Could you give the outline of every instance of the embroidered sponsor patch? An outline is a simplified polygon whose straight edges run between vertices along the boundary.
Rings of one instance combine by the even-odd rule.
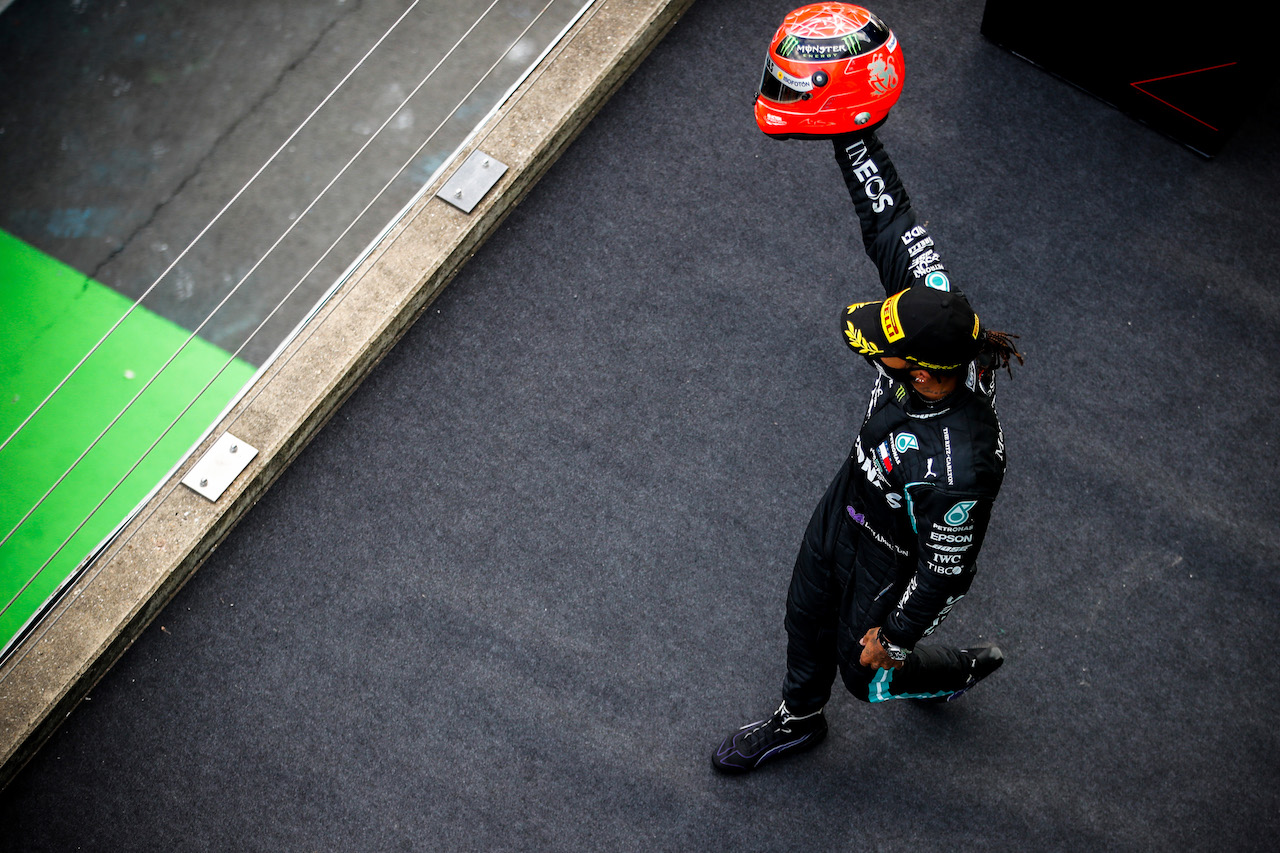
[[[892,343],[905,337],[905,333],[902,328],[898,312],[898,302],[902,294],[901,292],[886,299],[882,304],[880,315],[881,325],[888,342]]]
[[[864,335],[854,325],[851,321],[847,321],[845,332],[851,346],[858,352],[864,355],[875,356],[882,352],[881,348],[872,342],[866,339]]]
[[[968,521],[970,510],[976,505],[976,501],[960,501],[951,508],[944,516],[944,521],[949,525],[954,527],[963,525]]]
[[[951,289],[948,277],[943,272],[932,272],[926,278],[924,283],[929,287],[933,289],[946,292],[950,292]]]

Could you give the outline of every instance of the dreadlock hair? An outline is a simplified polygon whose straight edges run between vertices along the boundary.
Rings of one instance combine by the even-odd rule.
[[[985,369],[1004,369],[1012,379],[1011,361],[1016,358],[1019,365],[1023,365],[1025,360],[1012,341],[1019,339],[1019,335],[992,330],[983,330],[981,334],[979,357],[979,364]]]

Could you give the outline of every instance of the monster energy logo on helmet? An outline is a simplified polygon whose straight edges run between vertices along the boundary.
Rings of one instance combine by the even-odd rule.
[[[834,38],[803,38],[790,34],[786,35],[778,45],[775,51],[779,57],[801,62],[825,62],[851,58],[864,54],[881,46],[888,40],[889,34],[888,29],[876,30],[872,24],[865,29]]]
[[[792,21],[790,16],[784,24],[785,34],[773,52],[781,58],[802,62],[830,62],[860,56],[871,52],[886,44],[892,36],[888,27],[874,15],[860,8],[857,14],[852,16],[826,9],[819,11],[812,7],[806,7],[796,12],[811,12],[808,16]]]

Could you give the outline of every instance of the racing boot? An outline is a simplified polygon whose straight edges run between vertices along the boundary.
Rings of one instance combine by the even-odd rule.
[[[785,700],[770,718],[748,724],[727,736],[711,758],[713,768],[723,773],[734,774],[746,773],[772,760],[805,751],[819,744],[827,736],[828,726],[822,709],[800,717],[789,712]]]
[[[962,649],[959,651],[969,662],[970,666],[965,685],[953,693],[938,697],[913,700],[921,704],[937,704],[956,700],[979,682],[1000,667],[1004,660],[1002,652],[996,645],[988,643]]]

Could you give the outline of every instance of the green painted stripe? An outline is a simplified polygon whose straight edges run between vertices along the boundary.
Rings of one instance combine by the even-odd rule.
[[[182,457],[256,371],[253,366],[196,337],[27,520],[21,520],[191,334],[140,305],[0,452],[0,539],[22,523],[0,550],[0,633],[0,648],[4,648],[91,552],[122,523]],[[130,300],[0,230],[0,442],[4,441],[129,309]],[[109,493],[198,392],[231,360],[232,364],[110,497]],[[90,519],[59,552],[65,540],[86,518]]]

